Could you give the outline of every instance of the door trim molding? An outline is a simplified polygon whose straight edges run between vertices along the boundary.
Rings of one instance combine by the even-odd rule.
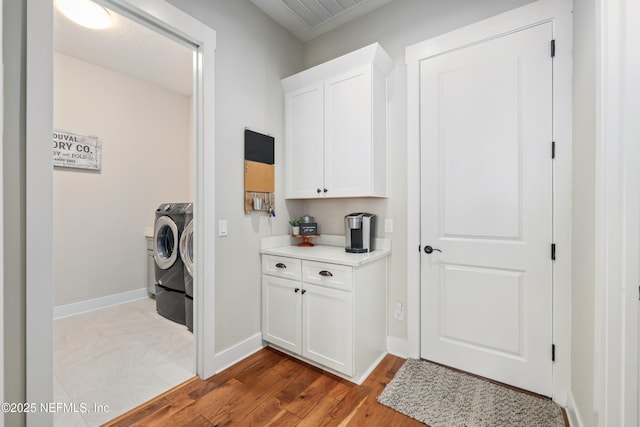
[[[51,218],[53,199],[52,177],[53,172],[50,146],[42,142],[50,140],[53,127],[53,4],[50,0],[27,1],[26,129],[26,202],[27,206],[26,221],[26,402],[53,402],[53,288],[52,255],[53,226]],[[214,122],[215,88],[214,81],[216,34],[214,30],[167,2],[156,0],[94,0],[99,3],[114,10],[177,41],[195,48],[194,63],[194,123],[193,132],[195,200],[194,219],[194,251],[196,255],[194,277],[194,294],[198,299],[194,307],[194,333],[196,337],[196,373],[205,379],[216,373],[214,300],[215,292],[215,232],[213,223],[210,219],[215,217],[215,127]],[[32,425],[52,425],[53,413],[27,413],[27,424]]]
[[[594,411],[598,416],[599,425],[637,425],[640,417],[638,404],[640,380],[639,373],[639,297],[640,273],[638,265],[640,254],[640,192],[637,184],[640,179],[640,149],[637,142],[640,137],[640,125],[637,120],[637,112],[640,108],[640,85],[636,77],[640,71],[640,57],[638,53],[640,33],[640,7],[633,0],[597,0],[596,5],[596,144],[595,234],[596,258],[595,304]]]
[[[408,99],[408,139],[407,224],[420,224],[420,213],[419,66],[420,60],[546,22],[551,22],[553,26],[553,36],[557,45],[553,75],[553,135],[556,142],[556,156],[554,167],[553,219],[554,223],[553,239],[558,249],[558,256],[554,263],[553,318],[553,339],[557,349],[553,372],[553,400],[565,407],[570,384],[571,336],[571,280],[571,186],[572,164],[571,121],[572,62],[571,57],[572,35],[572,5],[570,0],[540,0],[530,4],[408,47],[406,52]],[[407,231],[407,321],[408,357],[420,357],[420,254],[418,249],[421,244],[419,235],[413,226]]]

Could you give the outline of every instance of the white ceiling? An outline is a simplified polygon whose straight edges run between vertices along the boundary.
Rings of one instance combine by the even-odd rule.
[[[82,27],[71,21],[54,8],[54,47],[57,51],[109,69],[120,72],[188,96],[192,93],[193,56],[192,50],[176,42],[122,16],[110,11],[113,18],[113,26],[103,30],[93,30]]]
[[[326,32],[336,28],[393,0],[250,0],[259,8],[301,40],[306,42]]]
[[[54,6],[54,47],[57,51],[86,61],[160,86],[178,93],[190,96],[192,92],[192,50],[112,11],[113,25],[105,30],[91,30],[76,24],[63,15]],[[393,0],[250,0],[302,41],[310,40]]]

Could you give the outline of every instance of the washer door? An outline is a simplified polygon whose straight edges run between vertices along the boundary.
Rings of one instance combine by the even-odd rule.
[[[177,226],[173,220],[167,216],[162,216],[156,220],[154,231],[154,258],[158,267],[165,270],[171,267],[175,262],[178,256],[178,241],[179,235]]]
[[[193,221],[189,221],[188,225],[185,228],[181,237],[180,242],[180,254],[185,267],[188,273],[192,276],[193,264]]]

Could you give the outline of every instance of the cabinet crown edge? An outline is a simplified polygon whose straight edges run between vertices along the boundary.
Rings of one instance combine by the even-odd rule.
[[[310,68],[283,79],[281,81],[284,91],[287,92],[305,87],[342,73],[346,70],[369,64],[378,69],[383,75],[388,76],[393,68],[393,60],[378,42],[372,44]]]

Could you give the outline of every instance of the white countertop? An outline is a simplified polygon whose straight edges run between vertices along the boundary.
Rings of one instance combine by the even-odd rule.
[[[300,247],[296,245],[301,239],[294,239],[288,236],[263,237],[261,244],[261,253],[264,254],[288,257],[335,264],[347,265],[356,267],[389,256],[391,252],[390,246],[390,239],[376,239],[376,250],[372,252],[363,254],[347,253],[344,246],[344,236],[322,236],[309,240],[316,245],[312,247]]]

